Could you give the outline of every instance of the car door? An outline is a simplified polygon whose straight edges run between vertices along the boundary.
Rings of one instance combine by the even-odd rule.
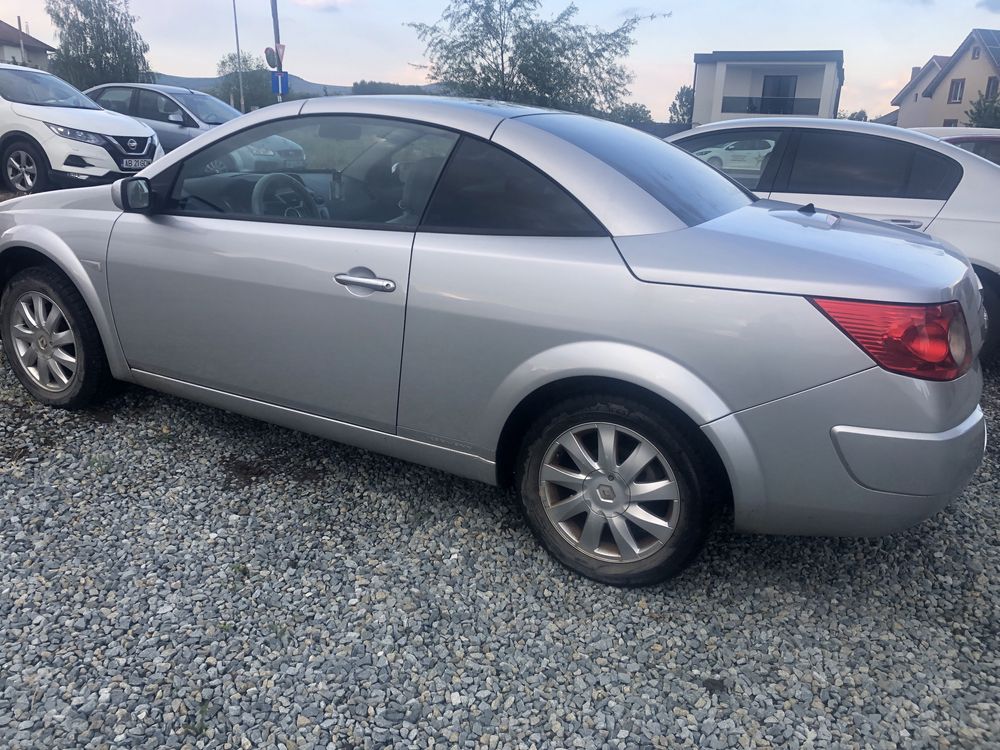
[[[703,132],[695,132],[690,136],[676,140],[674,144],[686,150],[720,170],[745,187],[763,198],[767,197],[787,140],[787,132],[779,129],[733,128]]]
[[[806,128],[796,130],[769,197],[797,204],[812,203],[821,208],[882,220],[907,228],[924,230],[941,210],[962,177],[961,167],[951,159],[934,151],[904,141],[863,133]]]
[[[138,89],[134,102],[134,117],[151,127],[156,133],[165,152],[169,152],[190,140],[198,132],[196,125],[176,102],[159,92],[147,89]]]
[[[134,369],[384,431],[394,431],[410,256],[415,228],[435,180],[458,136],[418,124],[375,118],[321,115],[269,121],[230,135],[192,155],[152,180],[159,207],[155,215],[124,213],[113,230],[108,253],[109,288],[117,329],[128,364]],[[277,135],[301,146],[306,160],[295,172],[268,161],[223,174],[214,173],[208,165],[240,149],[256,147]]]

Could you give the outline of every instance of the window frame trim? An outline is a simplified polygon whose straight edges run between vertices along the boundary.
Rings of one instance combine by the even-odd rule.
[[[966,78],[954,78],[950,80],[947,100],[947,104],[961,104],[964,98]],[[955,87],[958,83],[958,98],[952,98],[952,91]]]

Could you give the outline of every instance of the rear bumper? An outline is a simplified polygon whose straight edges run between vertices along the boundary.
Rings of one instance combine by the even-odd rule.
[[[982,381],[979,367],[951,383],[933,383],[909,378],[873,368],[805,392],[727,416],[702,427],[723,458],[733,487],[736,528],[759,533],[835,536],[879,536],[905,529],[936,513],[960,494],[981,463],[985,446],[986,424],[978,403]]]

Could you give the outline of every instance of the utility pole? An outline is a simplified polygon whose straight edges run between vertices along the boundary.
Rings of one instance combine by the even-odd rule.
[[[278,52],[280,43],[280,35],[278,15],[277,4],[277,0],[271,0],[271,7],[276,55],[277,63],[276,67],[279,79],[281,78],[282,66],[281,56]],[[277,96],[278,103],[284,100],[280,92]]]
[[[17,20],[19,36],[21,59],[21,65],[27,66],[27,61],[24,44],[24,34],[22,30],[22,25],[21,18],[18,14]]]
[[[242,59],[239,36],[238,23],[236,4],[236,0],[233,0],[233,8],[234,24],[237,58],[237,67],[240,101],[240,108],[241,112],[246,112],[244,93],[243,72]]]

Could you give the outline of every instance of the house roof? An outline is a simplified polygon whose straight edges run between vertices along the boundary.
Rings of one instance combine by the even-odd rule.
[[[980,29],[973,29],[949,60],[941,69],[922,93],[923,97],[932,97],[936,89],[947,77],[949,73],[970,47],[977,43],[982,47],[985,57],[992,65],[996,71],[1000,74],[1000,30]]]
[[[892,106],[900,106],[903,100],[908,97],[923,79],[925,75],[928,71],[939,72],[952,59],[948,56],[938,55],[934,55],[919,70],[891,101]]]
[[[0,20],[0,44],[15,46],[19,46],[23,40],[25,49],[40,50],[47,52],[54,52],[55,48],[31,36],[20,31],[15,27]]]

